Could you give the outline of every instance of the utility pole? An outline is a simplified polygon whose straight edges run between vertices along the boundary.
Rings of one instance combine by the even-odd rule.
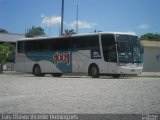
[[[79,8],[77,7],[79,7],[77,2],[76,7],[77,5],[76,16],[76,32],[78,35],[78,12]]]
[[[62,0],[62,4],[61,13],[61,37],[63,34],[63,26],[64,14],[64,0]]]

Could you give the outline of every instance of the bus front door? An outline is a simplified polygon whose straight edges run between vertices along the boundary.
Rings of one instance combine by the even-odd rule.
[[[81,50],[73,52],[72,57],[72,64],[73,66],[72,71],[76,73],[84,73],[85,71],[85,67],[87,63],[88,59],[89,61],[89,57],[90,51],[88,50]]]

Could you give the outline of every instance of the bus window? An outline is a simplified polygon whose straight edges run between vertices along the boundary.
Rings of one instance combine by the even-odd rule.
[[[53,48],[51,49],[56,50],[64,50],[65,51],[70,49],[70,40],[67,38],[63,38],[61,39],[56,39],[53,44]]]
[[[72,38],[72,48],[75,50],[88,50],[99,49],[99,41],[98,36],[84,36],[82,37],[76,37]]]
[[[107,34],[103,35],[103,33],[101,37],[102,45],[104,60],[107,62],[116,62],[117,61],[116,48],[115,43],[115,39],[114,34]]]
[[[18,53],[24,53],[25,51],[25,41],[22,41],[18,43]]]
[[[110,46],[109,46],[108,50],[109,52],[108,57],[109,55],[108,59],[109,57],[108,61],[111,62],[117,62],[117,57],[116,46],[114,45]]]

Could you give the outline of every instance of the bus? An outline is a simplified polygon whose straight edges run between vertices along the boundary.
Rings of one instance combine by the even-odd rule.
[[[85,74],[94,78],[98,78],[101,75],[110,75],[116,78],[120,77],[122,75],[136,75],[141,73],[143,69],[142,48],[140,44],[140,41],[136,35],[127,33],[116,33],[101,32],[97,33],[92,33],[66,36],[54,37],[49,37],[29,38],[25,38],[17,41],[16,58],[16,72],[26,72],[31,73],[36,76],[43,76],[46,74],[51,74],[56,77],[60,77],[64,74]]]

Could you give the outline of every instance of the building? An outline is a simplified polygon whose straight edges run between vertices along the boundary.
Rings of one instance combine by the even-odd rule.
[[[24,34],[20,34],[8,33],[0,33],[0,44],[7,42],[14,44],[15,44],[18,39],[23,38],[24,38]]]
[[[144,66],[143,64],[144,70],[142,71],[147,72],[160,72],[160,41],[143,40],[142,40],[141,39],[141,43],[144,48],[144,56],[143,54]]]
[[[24,34],[20,34],[8,33],[0,33],[0,44],[7,43],[5,42],[12,44],[14,47],[15,49],[16,45],[16,41],[19,39],[24,38]],[[15,54],[11,55],[11,57],[9,59],[9,61],[12,61],[14,63],[9,63],[6,65],[4,65],[4,70],[14,70],[15,66],[14,68],[15,64],[14,66],[15,56]]]

